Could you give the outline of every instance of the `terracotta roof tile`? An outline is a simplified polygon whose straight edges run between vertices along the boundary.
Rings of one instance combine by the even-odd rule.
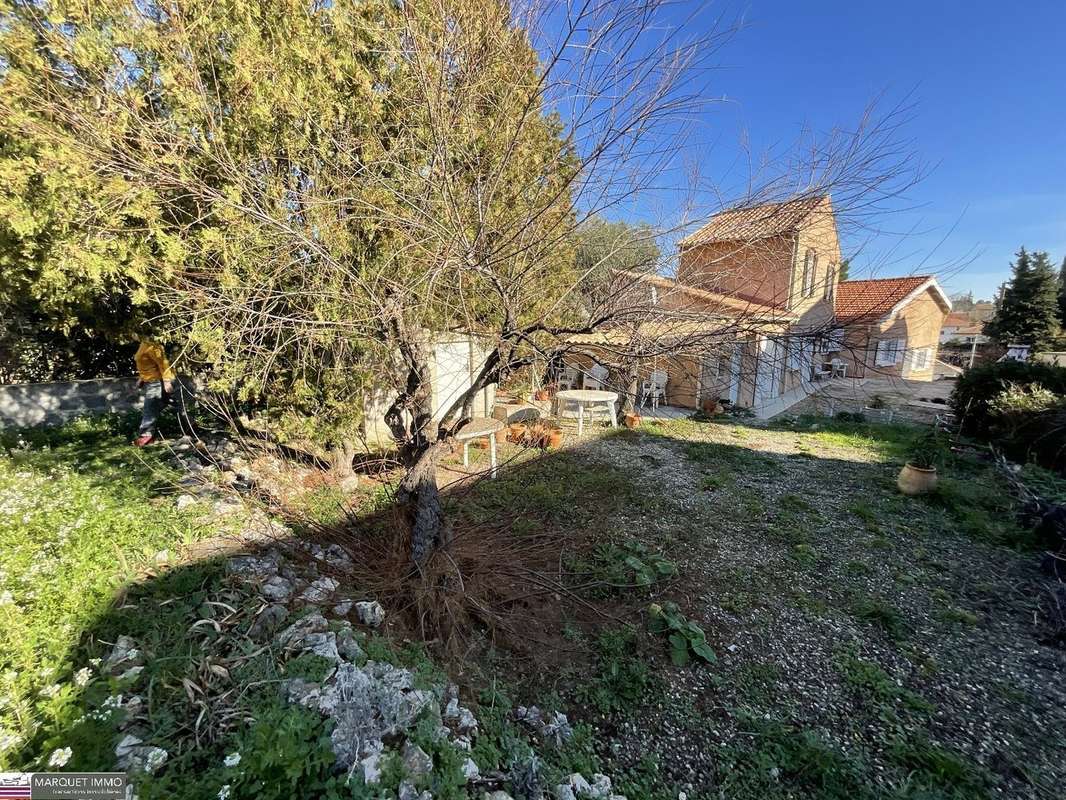
[[[640,275],[626,271],[619,271],[624,274],[656,286],[667,291],[687,298],[692,304],[689,310],[723,314],[747,313],[758,316],[762,319],[784,319],[791,316],[779,308],[739,295],[729,295],[712,292],[683,284],[674,279],[659,275],[647,274]]]
[[[930,280],[932,275],[863,280],[840,281],[835,296],[835,312],[838,320],[845,323],[861,320],[874,321],[889,313],[896,304]]]
[[[706,225],[680,241],[681,248],[718,241],[753,241],[794,231],[824,202],[828,200],[827,194],[785,202],[761,204],[755,206],[720,212],[712,217]]]

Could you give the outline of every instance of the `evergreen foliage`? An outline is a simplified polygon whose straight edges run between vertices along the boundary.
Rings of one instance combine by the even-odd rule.
[[[1014,263],[1012,277],[1003,290],[996,309],[996,315],[985,325],[985,333],[1001,344],[1027,344],[1038,350],[1051,344],[1058,332],[1059,296],[1059,282],[1047,253],[1039,251],[1030,253],[1023,246],[1018,252]]]

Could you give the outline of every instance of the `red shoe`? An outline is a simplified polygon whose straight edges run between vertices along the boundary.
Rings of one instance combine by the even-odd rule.
[[[153,434],[147,433],[139,436],[133,440],[132,444],[137,447],[143,447],[149,444],[153,439]]]

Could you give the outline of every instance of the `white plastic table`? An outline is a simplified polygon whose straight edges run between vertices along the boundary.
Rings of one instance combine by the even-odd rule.
[[[615,392],[600,390],[571,390],[558,391],[556,398],[560,405],[559,410],[561,414],[563,402],[575,402],[578,407],[578,437],[583,435],[584,410],[586,405],[605,404],[609,413],[612,427],[617,427],[616,403],[619,395]]]
[[[455,436],[456,440],[463,443],[463,467],[469,467],[469,444],[471,440],[478,438],[485,437],[489,438],[490,466],[490,477],[494,479],[497,475],[497,445],[496,434],[504,428],[504,422],[494,418],[472,418]]]

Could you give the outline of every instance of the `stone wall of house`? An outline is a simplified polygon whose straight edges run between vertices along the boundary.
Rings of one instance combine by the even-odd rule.
[[[51,383],[19,384],[0,386],[0,427],[22,427],[46,424],[60,424],[80,415],[124,411],[139,405],[140,397],[136,389],[136,378],[109,378]]]

